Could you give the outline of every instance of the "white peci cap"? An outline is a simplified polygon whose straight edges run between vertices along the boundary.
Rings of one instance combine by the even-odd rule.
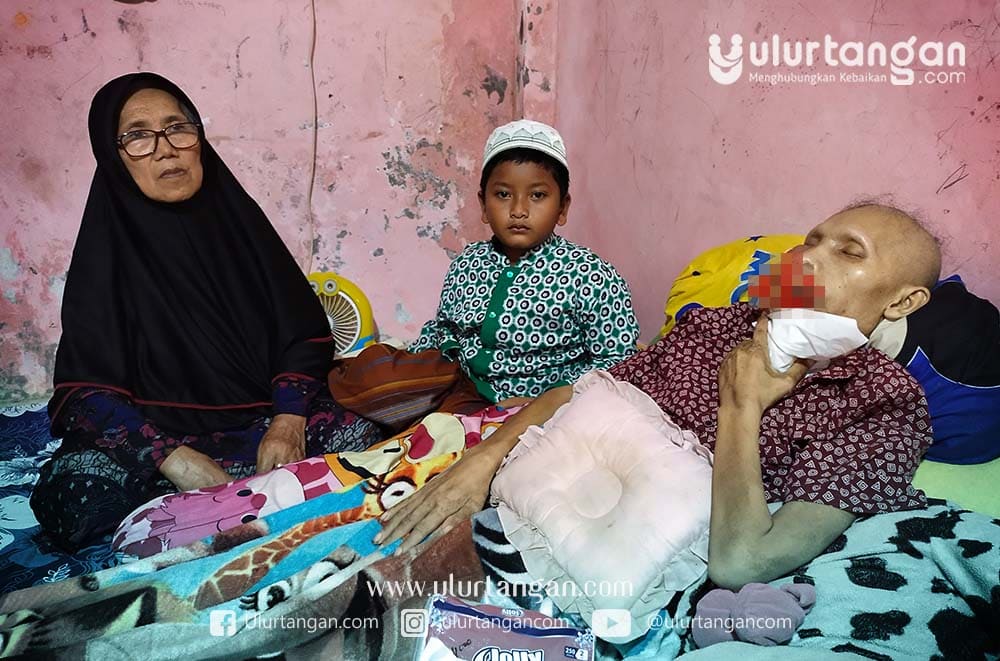
[[[499,153],[516,148],[527,148],[542,152],[552,157],[568,169],[566,151],[561,135],[553,128],[543,123],[526,119],[520,119],[494,129],[486,143],[481,169],[484,170],[487,163]]]

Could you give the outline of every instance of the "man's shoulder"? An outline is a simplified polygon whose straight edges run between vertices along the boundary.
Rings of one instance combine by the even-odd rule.
[[[699,307],[688,310],[678,323],[677,329],[683,328],[686,332],[696,332],[704,334],[723,334],[736,333],[740,334],[752,331],[753,326],[761,311],[743,302],[738,302],[729,306],[723,307]]]

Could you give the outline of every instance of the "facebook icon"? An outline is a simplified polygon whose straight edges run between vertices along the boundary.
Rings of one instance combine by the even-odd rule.
[[[220,609],[210,611],[210,632],[212,636],[231,636],[236,634],[236,614],[234,610]]]

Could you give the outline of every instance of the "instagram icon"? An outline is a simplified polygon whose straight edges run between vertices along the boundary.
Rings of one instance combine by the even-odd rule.
[[[422,637],[426,634],[428,622],[427,621],[427,611],[424,609],[402,609],[400,617],[401,629],[401,637]]]

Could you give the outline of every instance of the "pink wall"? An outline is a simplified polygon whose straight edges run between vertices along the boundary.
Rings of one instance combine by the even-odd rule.
[[[209,138],[270,218],[305,270],[335,270],[356,281],[369,295],[382,331],[410,338],[433,312],[448,260],[468,241],[485,238],[475,195],[482,144],[491,128],[514,118],[517,5],[458,0],[356,4],[334,0],[317,0],[314,56],[313,6],[309,0],[251,3],[236,0],[123,3],[73,3],[29,0],[5,3],[0,13],[0,94],[8,103],[8,119],[0,128],[0,402],[45,396],[51,386],[53,359],[60,332],[59,308],[65,276],[94,166],[85,122],[93,93],[110,78],[132,70],[155,70],[180,83],[204,114]],[[309,190],[315,152],[315,188]]]
[[[632,284],[644,336],[649,337],[662,325],[665,296],[674,277],[701,250],[748,234],[802,232],[861,194],[894,193],[900,205],[922,209],[945,242],[945,273],[959,271],[974,292],[1000,303],[998,223],[1000,204],[1000,3],[988,0],[897,2],[846,1],[832,3],[726,0],[695,3],[679,0],[585,0],[559,3],[557,123],[566,140],[572,165],[574,203],[567,235],[585,241],[615,263]],[[747,42],[776,34],[788,40],[820,39],[828,32],[836,41],[881,40],[891,44],[917,34],[918,41],[962,41],[967,49],[965,84],[896,86],[889,84],[770,85],[742,80],[728,87],[715,83],[707,73],[708,36],[719,32],[727,51],[731,33],[741,33]],[[941,188],[964,174],[968,175],[955,185]]]
[[[45,396],[50,386],[64,278],[94,165],[85,130],[90,97],[107,79],[131,70],[156,70],[181,83],[205,114],[209,138],[269,216],[305,270],[335,270],[354,280],[370,295],[382,331],[409,338],[433,312],[448,260],[466,243],[486,237],[475,197],[482,144],[491,127],[522,115],[556,123],[569,144],[574,202],[567,233],[615,262],[632,284],[645,337],[657,332],[668,285],[684,264],[706,247],[749,233],[801,231],[859,194],[894,192],[902,203],[922,208],[947,240],[946,270],[958,269],[978,293],[1000,301],[1000,281],[989,272],[999,256],[992,221],[998,217],[1000,90],[1000,5],[988,1],[897,3],[842,1],[833,10],[812,2],[714,0],[697,9],[680,0],[513,0],[431,0],[358,4],[335,0],[247,3],[239,0],[78,3],[28,0],[6,3],[0,14],[0,93],[9,105],[0,130],[0,401]],[[827,85],[715,84],[707,74],[707,36],[715,31],[755,39],[776,33],[790,39],[834,37],[892,42],[913,35],[967,44],[967,82],[951,86]]]

